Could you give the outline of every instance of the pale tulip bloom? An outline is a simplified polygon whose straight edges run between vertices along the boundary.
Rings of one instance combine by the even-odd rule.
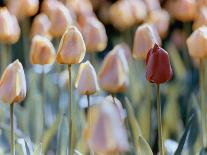
[[[203,26],[204,27],[201,27],[196,30],[188,37],[187,42],[188,50],[191,57],[200,59],[205,58],[207,57],[207,27]]]
[[[131,50],[130,47],[125,43],[123,42],[118,44],[117,43],[116,48],[121,48],[119,49],[123,51],[125,56],[128,63],[132,60]]]
[[[92,120],[91,127],[87,130],[88,134],[87,132],[88,137],[86,139],[89,144],[89,146],[95,153],[112,154],[121,153],[127,151],[129,148],[129,144],[127,138],[127,132],[122,121],[121,121],[119,112],[116,105],[112,102],[107,99],[106,99],[100,104],[95,106],[90,109],[89,109],[91,114],[91,118],[95,118]]]
[[[37,64],[41,65],[52,64],[55,60],[55,49],[49,39],[45,37],[40,35],[36,35],[32,40],[32,42],[30,52],[30,60],[32,64]]]
[[[194,22],[193,27],[194,31],[195,30],[198,28],[202,26],[207,26],[207,7],[202,7],[199,11],[198,15]]]
[[[94,68],[90,62],[88,61],[84,62],[86,63],[81,63],[79,69],[75,85],[81,95],[91,95],[95,93],[99,90],[99,86],[98,85],[96,72]]]
[[[20,28],[17,20],[16,17],[11,14],[10,13],[7,9],[6,7],[1,7],[0,10],[0,41],[5,43],[12,44],[17,42],[20,36]]]
[[[41,5],[41,12],[45,13],[47,16],[51,16],[51,12],[53,12],[58,4],[59,3],[61,3],[57,0],[43,0],[42,4]]]
[[[123,92],[127,89],[128,85],[128,63],[124,53],[124,50],[118,47],[115,47],[112,51],[108,53],[108,54],[105,58],[99,73],[98,76],[100,86],[106,91],[113,93]]]
[[[26,83],[24,71],[22,65],[19,61],[20,60],[17,60],[15,61],[9,65],[8,66],[3,73],[3,74],[0,80],[0,98],[4,103],[8,103],[11,104],[20,102],[25,98],[26,94]]]
[[[148,52],[150,48],[152,48],[154,45],[156,43],[160,45],[161,44],[161,40],[159,35],[157,31],[152,25],[148,24],[144,24],[140,26],[139,26],[136,31],[134,38],[133,53],[133,57],[136,59],[145,59]]]
[[[61,64],[77,64],[81,62],[84,58],[86,51],[86,49],[84,41],[82,35],[78,29],[76,27],[72,26],[66,30],[61,39],[60,44],[58,49],[57,58],[57,62]]]
[[[149,12],[161,9],[160,3],[159,0],[144,0],[145,3],[147,7],[148,11]]]
[[[45,36],[49,38],[51,38],[51,34],[50,36],[49,32],[51,25],[51,23],[47,15],[43,13],[42,13],[38,15],[34,18],[34,19],[32,23],[31,30],[31,38],[32,38],[36,35],[41,35]]]

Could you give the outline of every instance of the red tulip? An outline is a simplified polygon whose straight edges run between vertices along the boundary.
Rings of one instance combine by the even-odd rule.
[[[146,76],[147,80],[153,83],[160,84],[165,82],[171,79],[171,78],[173,74],[169,58],[168,53],[163,49],[156,44],[155,44],[153,48],[150,49],[147,55],[146,61],[147,67]]]

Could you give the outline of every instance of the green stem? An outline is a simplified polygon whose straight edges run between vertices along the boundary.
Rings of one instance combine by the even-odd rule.
[[[69,154],[69,155],[73,155],[74,151],[72,147],[72,76],[71,67],[73,66],[69,65],[68,64],[69,79],[69,102],[68,109],[68,113],[69,117],[68,115],[69,123],[68,121],[69,125],[69,142],[68,149],[70,153]]]
[[[205,101],[205,67],[204,62],[201,58],[200,61],[200,67],[199,65],[200,69],[200,94],[201,110],[201,121],[202,135],[202,139],[203,147],[205,148],[207,146],[207,142],[206,127],[206,112],[205,108],[206,110]]]
[[[11,131],[10,129],[11,136],[10,134],[11,142],[11,155],[15,155],[15,144],[14,129],[13,125],[14,123],[14,115],[13,117],[14,113],[14,103],[10,104],[10,123]]]
[[[158,129],[158,133],[159,145],[159,149],[160,155],[164,155],[163,138],[162,133],[162,128],[161,113],[161,109],[160,94],[160,87],[158,83],[157,85],[157,115]]]
[[[10,62],[10,45],[8,44],[2,44],[1,49],[2,47],[1,54],[1,67],[2,73],[3,71],[7,66]]]
[[[42,105],[43,119],[43,127],[47,126],[46,125],[45,114],[45,95],[44,80],[45,76],[44,71],[44,66],[42,65],[41,81],[41,86],[42,100]]]

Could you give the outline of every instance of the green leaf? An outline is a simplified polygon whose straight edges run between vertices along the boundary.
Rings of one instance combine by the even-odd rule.
[[[153,153],[149,145],[145,139],[141,136],[139,136],[138,141],[139,148],[138,151],[138,155],[153,155]]]
[[[43,155],[42,152],[42,144],[38,144],[34,149],[33,155]]]

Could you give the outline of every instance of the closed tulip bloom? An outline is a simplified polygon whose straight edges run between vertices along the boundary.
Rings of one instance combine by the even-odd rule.
[[[196,30],[188,37],[187,41],[187,45],[190,56],[196,59],[196,58],[200,59],[205,58],[207,57],[207,27],[203,26],[204,27],[201,27]]]
[[[170,16],[168,12],[165,10],[164,9],[160,10],[152,11],[149,16],[147,20],[147,22],[154,25],[158,31],[158,32],[160,36],[160,37],[164,38],[166,35],[167,34],[170,23]]]
[[[195,30],[200,27],[202,26],[206,26],[207,24],[207,7],[202,7],[199,11],[198,15],[194,22],[193,27],[194,31]]]
[[[99,73],[98,75],[99,81],[100,86],[106,91],[110,92],[111,93],[116,93],[123,92],[127,89],[128,85],[128,63],[123,50],[118,47],[115,47],[112,51],[108,53],[108,54],[105,58]]]
[[[161,8],[159,0],[152,0],[154,1],[150,0],[144,0],[145,3],[149,12],[161,9]]]
[[[57,0],[43,0],[42,4],[41,5],[41,12],[45,13],[48,17],[49,16],[51,15],[51,12],[53,12],[58,4],[59,3],[61,3]]]
[[[12,44],[17,42],[20,36],[20,28],[18,23],[16,17],[11,14],[10,13],[7,9],[6,7],[1,7],[0,10],[0,41],[5,43]]]
[[[146,70],[146,79],[151,82],[154,83],[159,84],[164,83],[170,80],[171,79],[173,74],[169,58],[168,53],[163,49],[156,44],[155,44],[153,48],[150,49],[147,55],[146,62],[147,65]]]
[[[129,144],[127,138],[127,132],[120,118],[120,115],[118,110],[117,109],[116,105],[112,104],[114,103],[106,100],[104,100],[103,103],[89,109],[94,119],[93,118],[93,123],[90,129],[89,128],[88,138],[88,142],[90,147],[93,151],[97,153],[110,154],[115,154],[124,152],[128,150],[129,148]]]
[[[31,35],[32,39],[35,35],[42,35],[47,37],[50,38],[49,29],[50,31],[51,23],[49,19],[46,14],[42,13],[38,15],[34,18],[34,19],[32,23],[31,31]]]
[[[152,26],[149,24],[144,24],[140,26],[139,26],[136,31],[134,39],[133,52],[133,57],[137,59],[145,59],[148,52],[150,48],[152,48],[155,43],[159,44],[159,45],[161,44],[161,40],[159,35],[158,34],[157,30]]]
[[[0,80],[0,99],[5,103],[9,103],[9,104],[21,102],[25,97],[26,95],[26,83],[24,71],[22,65],[19,61],[20,60],[16,60],[7,67],[3,73],[3,74]]]
[[[83,25],[80,25],[81,29],[86,45],[87,51],[90,52],[96,52],[103,51],[106,47],[108,38],[107,40],[107,38],[106,31],[104,26],[97,18],[93,17],[86,17],[85,22],[84,20],[81,24]]]
[[[95,93],[96,93],[97,90],[99,90],[99,86],[98,85],[96,72],[93,66],[92,65],[89,61],[85,61],[87,62],[81,64],[79,68],[78,75],[77,74],[76,84],[75,84],[77,88],[80,93],[80,94],[85,95],[91,95]]]
[[[53,63],[55,60],[55,49],[50,41],[50,40],[43,36],[37,35],[32,39],[32,42],[30,52],[30,60],[32,64],[35,64],[44,65]]]
[[[61,64],[77,64],[81,62],[84,58],[86,51],[86,49],[84,41],[82,36],[80,32],[76,27],[72,26],[66,30],[61,39],[60,44],[58,49],[57,58],[57,62]]]

